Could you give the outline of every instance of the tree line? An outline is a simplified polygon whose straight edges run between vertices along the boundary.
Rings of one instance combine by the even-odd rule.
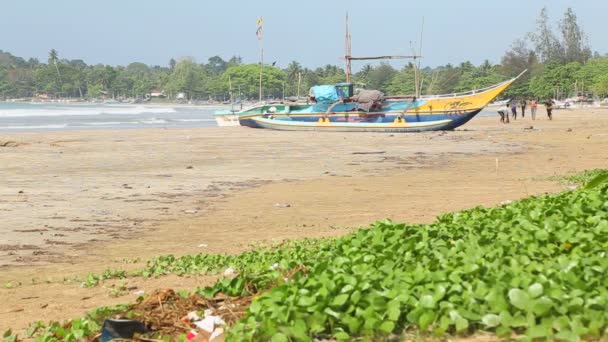
[[[608,56],[593,52],[573,10],[569,8],[558,22],[556,32],[550,22],[547,9],[543,8],[538,17],[536,30],[515,41],[505,53],[498,64],[493,64],[487,60],[477,66],[468,61],[455,65],[449,64],[433,68],[428,67],[420,70],[411,62],[399,70],[386,63],[373,66],[365,65],[352,78],[354,82],[366,84],[368,88],[380,90],[387,94],[413,94],[415,90],[415,72],[421,73],[421,94],[446,94],[482,88],[515,76],[525,69],[529,70],[505,95],[511,97],[542,97],[569,96],[576,90],[589,91],[600,97],[608,96]],[[231,88],[233,97],[256,99],[258,95],[260,64],[244,64],[239,56],[234,56],[226,60],[218,56],[210,57],[206,63],[198,63],[192,58],[171,59],[167,66],[151,66],[136,62],[126,66],[88,65],[82,60],[62,59],[56,50],[50,50],[46,64],[34,58],[26,60],[0,50],[0,98],[21,98],[47,94],[52,97],[97,98],[102,96],[116,98],[140,98],[154,90],[162,90],[171,99],[182,93],[189,99],[228,99]],[[292,61],[285,69],[265,64],[262,71],[264,95],[274,98],[306,94],[309,87],[319,84],[333,84],[345,81],[344,69],[338,66],[329,65],[312,69],[304,67],[297,61]]]

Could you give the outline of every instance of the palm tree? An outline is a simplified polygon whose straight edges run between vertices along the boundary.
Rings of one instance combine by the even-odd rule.
[[[289,86],[295,88],[297,94],[298,92],[297,90],[298,86],[298,81],[301,77],[302,69],[301,65],[297,62],[296,61],[292,61],[288,66],[286,70],[287,75],[288,83]]]
[[[49,51],[48,63],[54,65],[58,76],[58,79],[60,87],[61,87],[62,80],[61,82],[61,75],[58,66],[58,53],[55,49],[51,49],[50,53]]]

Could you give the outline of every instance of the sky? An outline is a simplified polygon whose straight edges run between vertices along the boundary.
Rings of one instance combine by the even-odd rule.
[[[608,0],[462,0],[456,1],[440,0],[407,1],[403,0],[350,1],[340,0],[271,1],[235,0],[226,1],[192,0],[100,0],[2,0],[0,27],[0,49],[25,58],[34,57],[46,62],[50,49],[57,49],[61,58],[84,60],[88,64],[125,65],[135,61],[153,65],[168,65],[170,58],[193,57],[202,64],[210,57],[218,55],[226,60],[233,56],[241,56],[246,64],[258,62],[261,46],[266,62],[275,62],[283,69],[294,59],[310,69],[328,64],[344,65],[344,13],[349,12],[353,56],[400,55],[413,53],[411,46],[419,46],[422,26],[422,65],[432,67],[449,63],[456,64],[468,60],[477,65],[486,60],[497,63],[513,41],[534,30],[539,12],[546,5],[556,33],[557,23],[568,6],[574,10],[593,50],[603,54],[608,53],[608,41],[605,37]],[[263,41],[255,39],[256,21],[263,16]],[[367,62],[353,62],[355,70]],[[391,64],[399,68],[400,62]]]

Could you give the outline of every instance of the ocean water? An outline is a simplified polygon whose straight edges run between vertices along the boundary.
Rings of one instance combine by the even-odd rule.
[[[66,130],[105,129],[139,128],[150,127],[208,127],[217,126],[212,114],[217,110],[228,109],[224,106],[193,106],[141,104],[82,104],[48,103],[16,103],[0,102],[0,131],[9,132],[24,131]]]

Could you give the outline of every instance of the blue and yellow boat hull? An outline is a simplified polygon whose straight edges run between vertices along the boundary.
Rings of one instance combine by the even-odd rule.
[[[465,124],[511,85],[517,78],[483,89],[461,94],[423,97],[415,100],[392,98],[383,101],[380,107],[371,112],[359,111],[357,102],[349,102],[333,104],[269,104],[261,105],[239,113],[239,122],[242,126],[280,130],[348,131],[385,132],[389,133],[400,132],[415,132],[439,130],[450,130]]]

